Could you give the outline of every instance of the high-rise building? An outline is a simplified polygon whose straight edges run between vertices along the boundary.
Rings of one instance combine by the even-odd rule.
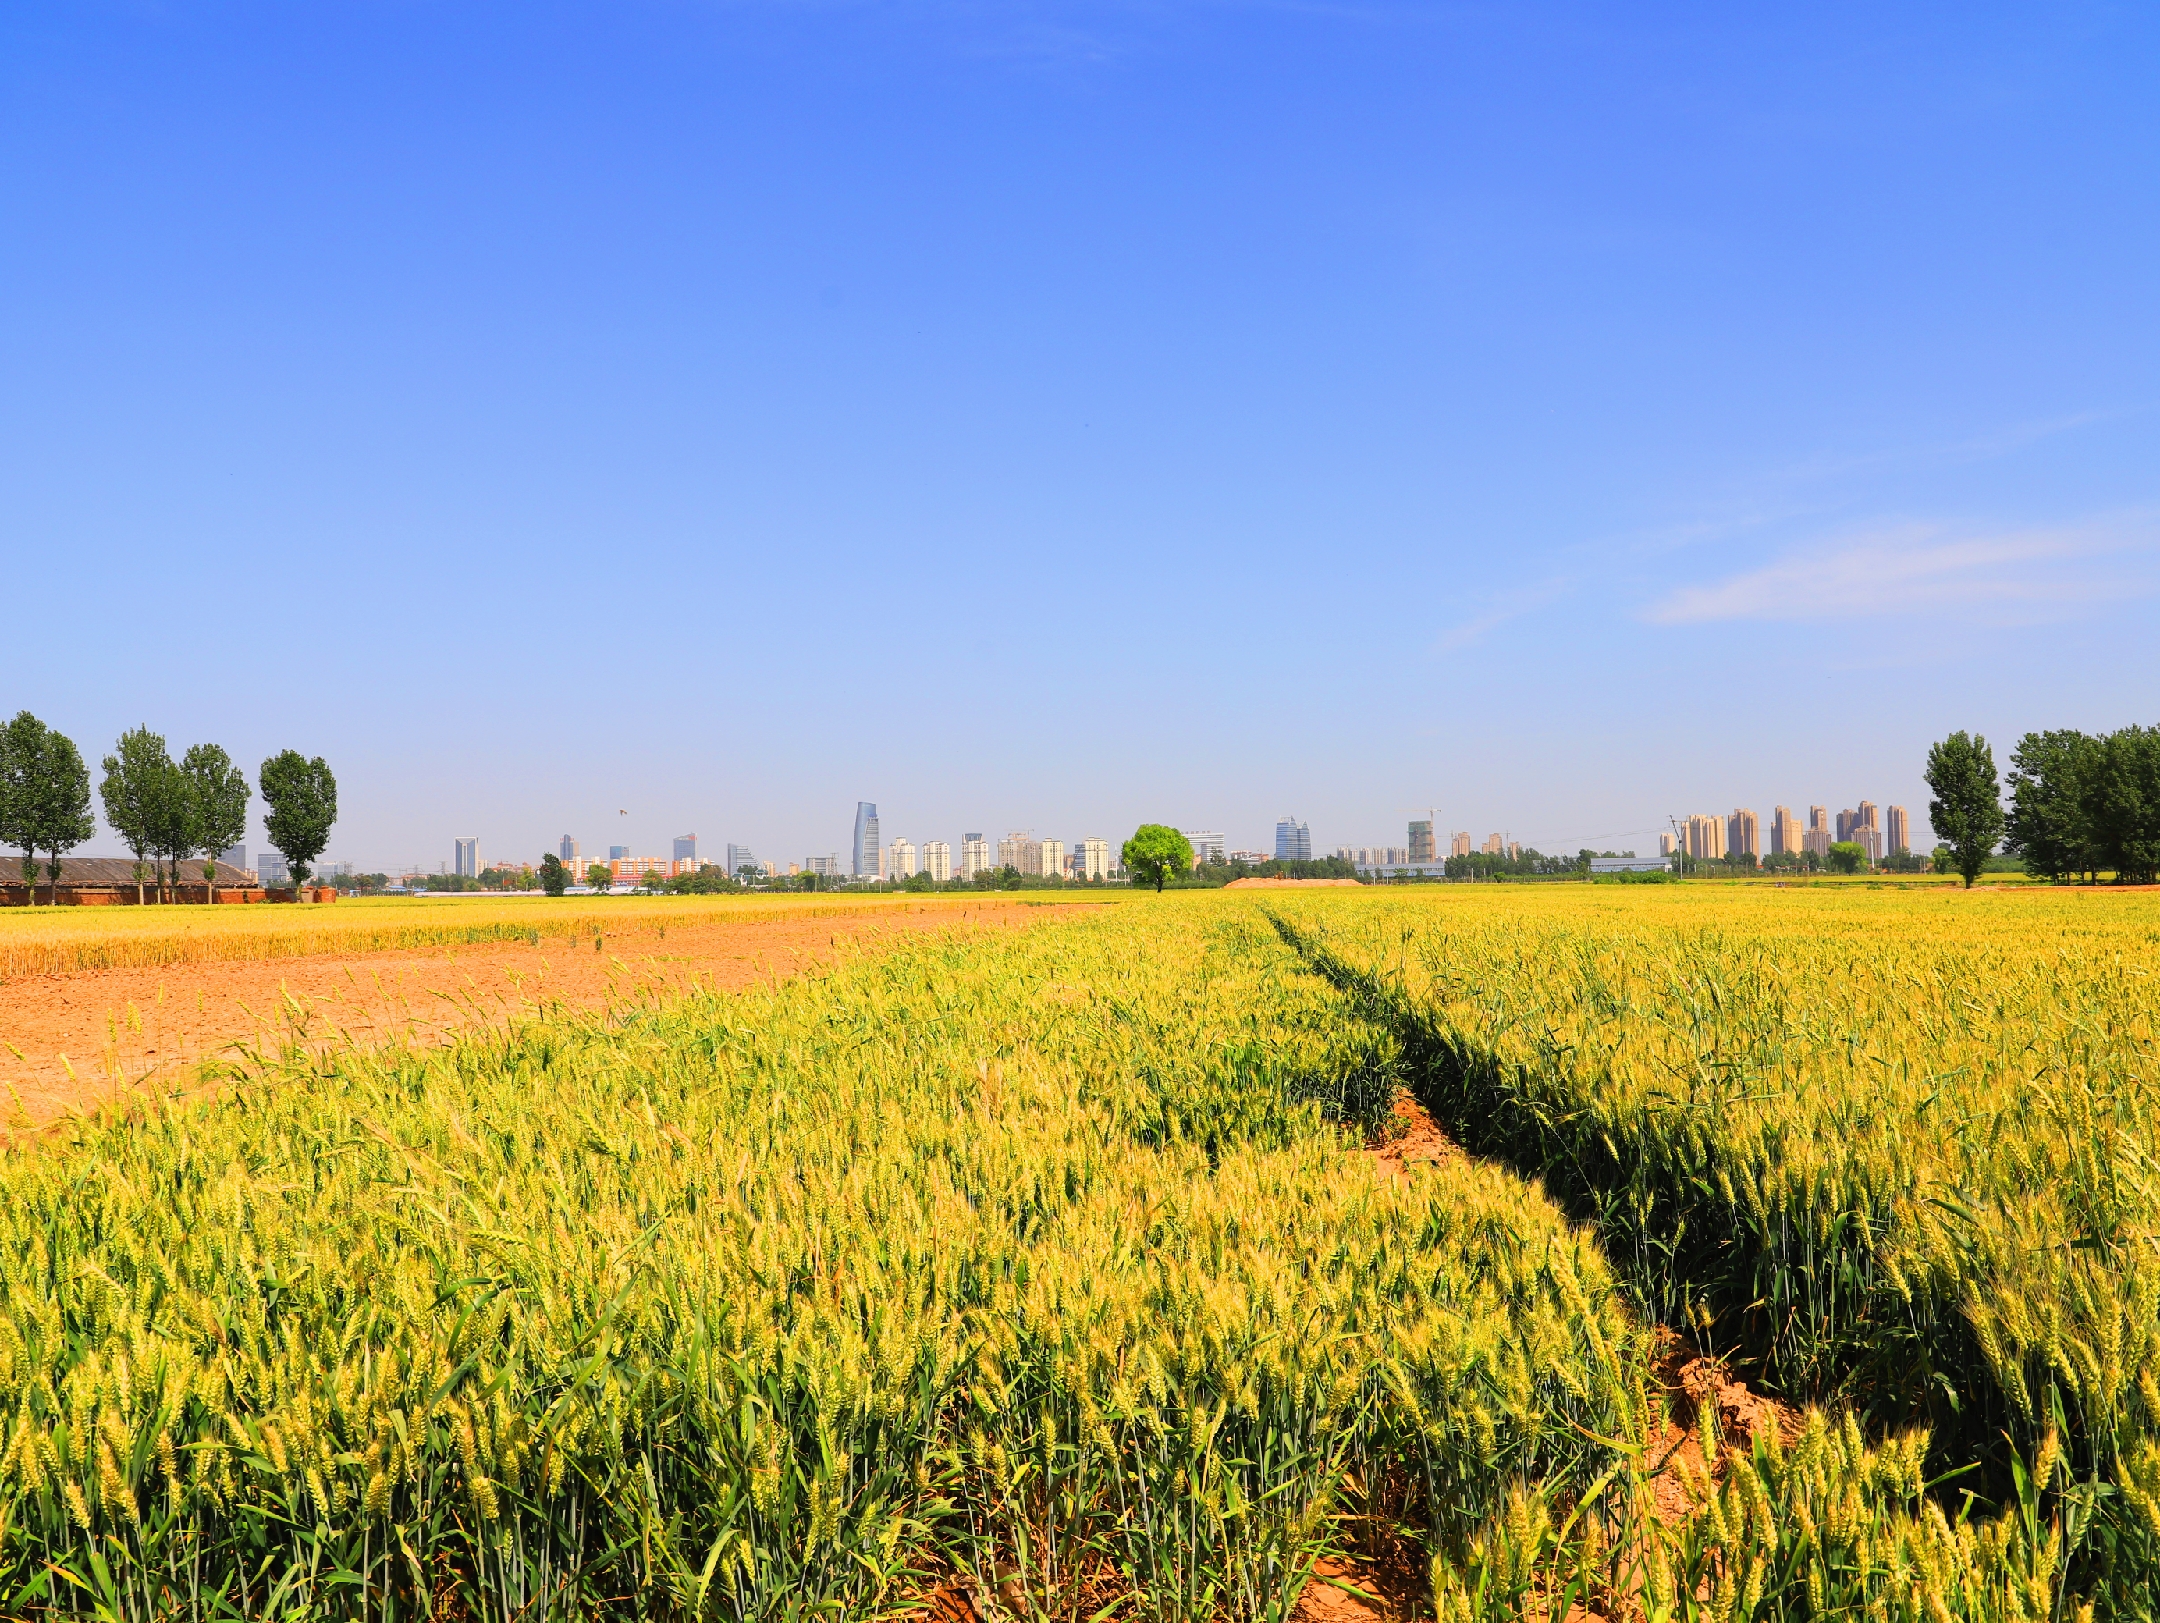
[[[827,856],[812,856],[805,859],[804,871],[822,876],[837,877],[842,872],[840,858],[836,854]]]
[[[579,841],[566,833],[559,842],[558,853],[559,860],[575,873],[578,867],[580,850]]]
[[[1774,855],[1797,853],[1801,847],[1801,832],[1797,821],[1789,807],[1780,805],[1774,808],[1770,833],[1770,853]]]
[[[1679,842],[1673,833],[1669,832],[1659,833],[1659,853],[1661,857],[1670,857],[1679,849]]]
[[[1040,842],[1037,855],[1038,871],[1046,875],[1067,875],[1066,848],[1061,840],[1049,839]]]
[[[1752,809],[1737,807],[1727,820],[1727,852],[1734,857],[1745,856],[1759,859],[1762,853],[1758,817]]]
[[[1079,842],[1076,851],[1075,877],[1085,880],[1107,879],[1111,873],[1112,855],[1110,844],[1102,838],[1090,837]]]
[[[929,841],[922,844],[920,864],[917,871],[927,873],[932,880],[941,883],[951,880],[952,875],[951,846],[946,841]]]
[[[238,869],[245,870],[248,865],[246,859],[246,849],[244,845],[234,845],[219,852],[219,861]]]
[[[1471,855],[1473,850],[1472,836],[1466,831],[1458,831],[1452,834],[1450,845],[1450,856],[1459,857]]]
[[[479,872],[478,841],[476,837],[468,839],[461,838],[455,841],[455,860],[454,873],[459,876],[477,878]]]
[[[981,832],[965,834],[962,844],[960,877],[970,881],[978,874],[989,870],[993,867],[990,846]]]
[[[903,838],[897,838],[886,847],[883,877],[890,879],[903,879],[912,877],[916,870],[916,849],[913,843]]]
[[[1498,856],[1505,854],[1505,840],[1503,835],[1497,831],[1488,836],[1483,848],[1485,854]]]
[[[1311,861],[1311,838],[1307,825],[1295,819],[1294,815],[1287,815],[1276,824],[1275,839],[1275,860],[1280,861]]]
[[[1221,863],[1227,861],[1225,836],[1220,831],[1211,831],[1187,829],[1182,831],[1192,847],[1195,866],[1210,862]]]
[[[762,871],[762,866],[750,847],[729,842],[726,846],[727,873],[731,876],[740,876],[742,870],[746,867]]]
[[[1827,809],[1819,805],[1810,807],[1809,825],[1803,839],[1803,849],[1814,854],[1820,859],[1827,858],[1829,847],[1832,842]]]
[[[878,874],[881,851],[878,809],[874,802],[858,802],[854,828],[851,874],[858,877],[874,877]]]
[[[1911,849],[1908,809],[1897,804],[1885,807],[1885,834],[1887,854],[1894,856],[1909,853]]]
[[[1408,825],[1408,849],[1410,862],[1429,863],[1435,859],[1435,817],[1429,812],[1427,818],[1422,820],[1411,820]]]
[[[1686,845],[1687,855],[1698,860],[1722,860],[1725,855],[1728,827],[1725,819],[1717,816],[1696,814],[1688,817],[1686,829]]]
[[[694,833],[673,838],[672,858],[676,863],[687,861],[695,863],[697,855],[697,836]]]
[[[629,859],[632,853],[628,845],[610,845],[608,859],[610,863]]]
[[[283,855],[271,850],[260,854],[257,859],[256,870],[260,883],[267,887],[282,887],[290,884],[290,873]]]

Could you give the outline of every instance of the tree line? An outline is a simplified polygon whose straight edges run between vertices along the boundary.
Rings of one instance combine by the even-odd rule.
[[[2118,883],[2152,883],[2160,878],[2160,728],[2129,726],[2103,735],[2064,729],[2025,733],[2011,754],[2010,805],[2006,812],[1993,756],[1984,736],[1956,732],[1930,749],[1925,776],[1936,798],[1929,805],[1930,820],[1969,886],[1999,841],[2033,874],[2052,880],[2113,876]]]
[[[155,882],[162,902],[178,891],[182,865],[199,858],[211,901],[215,901],[218,853],[245,839],[251,787],[244,772],[215,744],[195,744],[175,763],[162,736],[140,726],[122,735],[103,762],[98,794],[108,823],[133,856],[139,904]],[[36,904],[37,855],[43,852],[49,902],[56,903],[67,854],[94,836],[90,772],[75,742],[25,710],[0,728],[0,846],[20,850],[22,878],[31,906]],[[325,762],[288,749],[262,762],[259,775],[268,841],[284,857],[298,894],[336,821],[336,782]]]

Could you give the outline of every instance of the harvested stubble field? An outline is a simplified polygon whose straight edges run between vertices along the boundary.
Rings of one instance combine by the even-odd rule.
[[[0,1610],[117,1616],[848,1618],[899,1614],[1189,1623],[1372,1613],[1319,1587],[1378,1581],[1427,1617],[2008,1618],[2145,1615],[2153,1604],[2154,1498],[2151,980],[2160,915],[2147,900],[1497,886],[1141,898],[1021,930],[915,931],[734,993],[700,985],[417,1047],[352,1041],[261,1055],[205,1098],[70,1123],[0,1162]],[[1678,1330],[1790,1402],[1775,1408],[1674,1338]]]

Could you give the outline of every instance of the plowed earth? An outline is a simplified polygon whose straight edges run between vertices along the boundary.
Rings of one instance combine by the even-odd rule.
[[[341,1040],[440,1042],[477,1024],[500,1024],[556,1005],[590,1011],[630,997],[699,985],[728,992],[790,976],[851,946],[868,949],[924,930],[1004,929],[1076,911],[1072,906],[989,903],[797,918],[784,914],[714,921],[638,919],[626,930],[525,944],[493,941],[454,947],[102,970],[14,979],[0,990],[0,1123],[21,1131],[140,1092],[192,1087],[201,1063]]]

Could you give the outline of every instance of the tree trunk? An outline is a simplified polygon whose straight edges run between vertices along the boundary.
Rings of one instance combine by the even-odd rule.
[[[138,907],[146,905],[146,889],[145,880],[142,870],[144,866],[142,858],[143,852],[136,852],[135,873],[138,889]]]
[[[211,862],[206,863],[205,874],[208,903],[214,906],[216,902],[215,875],[215,858]]]

